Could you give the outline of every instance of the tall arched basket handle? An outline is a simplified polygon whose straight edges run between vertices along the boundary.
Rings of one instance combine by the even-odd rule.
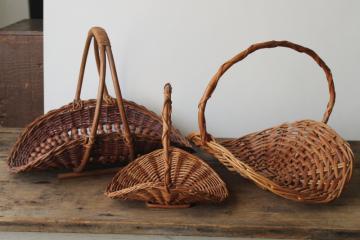
[[[94,116],[91,127],[90,134],[85,144],[85,150],[79,166],[73,169],[76,173],[82,171],[85,167],[89,159],[92,147],[95,141],[100,116],[100,112],[103,99],[106,100],[103,93],[107,94],[105,86],[106,62],[106,55],[108,60],[115,92],[117,105],[123,126],[123,133],[126,144],[129,149],[130,159],[133,159],[135,155],[133,141],[132,137],[126,116],[124,104],[117,75],[116,69],[112,52],[109,39],[104,29],[97,27],[93,27],[89,31],[85,46],[80,71],[76,94],[75,101],[80,101],[80,96],[86,61],[90,44],[92,39],[95,39],[94,47],[95,51],[95,55],[100,77],[95,110]]]
[[[206,142],[211,140],[211,137],[208,133],[206,129],[205,110],[207,102],[211,96],[215,89],[219,80],[224,73],[233,65],[238,62],[244,59],[250,54],[258,50],[266,48],[284,47],[292,49],[298,52],[307,54],[309,56],[322,68],[325,73],[328,83],[329,92],[330,96],[327,106],[326,110],[323,116],[322,122],[327,123],[330,115],[333,109],[335,102],[335,89],[332,75],[331,71],[324,61],[312,50],[308,48],[299,45],[288,41],[269,41],[251,45],[250,47],[243,51],[238,54],[231,59],[226,62],[218,69],[217,73],[213,76],[208,85],[199,103],[198,108],[199,108],[198,115],[198,121],[201,139],[203,144]]]
[[[93,44],[94,46],[94,52],[96,63],[97,69],[100,76],[100,67],[99,44],[103,45],[107,46],[106,45],[110,46],[110,42],[104,29],[103,29],[99,27],[92,27],[89,31],[87,37],[83,52],[78,80],[77,86],[74,99],[74,103],[80,101],[81,92],[82,88],[83,81],[87,60],[89,50],[92,39],[95,38],[95,40]],[[108,100],[112,98],[109,96],[107,88],[105,83],[104,89],[103,100]]]

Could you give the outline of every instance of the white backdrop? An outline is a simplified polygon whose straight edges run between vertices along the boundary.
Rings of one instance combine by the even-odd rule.
[[[360,53],[360,0],[317,0],[290,1],[286,0],[176,0],[69,0],[55,1],[45,0],[45,110],[57,108],[73,100],[82,51],[87,31],[93,25],[105,27],[110,37],[124,97],[146,106],[160,114],[162,102],[162,90],[165,82],[171,82],[173,86],[173,122],[185,134],[197,129],[197,105],[209,80],[223,62],[253,43],[268,40],[289,40],[313,49],[322,57],[332,70],[337,94],[337,100],[329,124],[346,139],[360,140],[360,69],[359,65]],[[208,103],[206,114],[209,133],[217,136],[234,137],[279,124],[283,122],[310,118],[320,120],[325,110],[328,99],[327,81],[321,69],[307,56],[288,49],[275,49],[258,51],[228,71],[221,80],[213,96]],[[97,86],[96,68],[91,55],[85,77],[83,99],[96,97]]]

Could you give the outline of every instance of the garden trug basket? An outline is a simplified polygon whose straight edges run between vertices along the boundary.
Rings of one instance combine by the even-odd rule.
[[[230,170],[238,172],[243,176],[253,181],[262,188],[288,199],[305,202],[316,203],[323,203],[331,201],[339,197],[345,185],[351,177],[354,157],[348,143],[331,128],[327,124],[335,102],[335,92],[332,74],[325,62],[312,50],[287,41],[270,41],[252,45],[222,65],[213,77],[207,87],[199,104],[198,121],[200,132],[190,134],[188,138],[196,145],[214,156]],[[211,96],[221,76],[234,64],[242,60],[258,49],[284,47],[309,55],[324,71],[328,82],[330,97],[322,122],[311,120],[303,120],[279,125],[262,131],[256,132],[234,140],[217,140],[207,132],[204,112],[208,100]]]
[[[133,102],[123,100],[121,93],[109,39],[104,29],[97,27],[92,27],[88,34],[83,54],[75,99],[72,103],[51,111],[35,120],[29,125],[25,129],[14,146],[8,160],[8,165],[11,171],[17,172],[55,168],[70,168],[77,172],[83,171],[88,162],[93,166],[99,165],[104,166],[125,163],[134,159],[137,155],[145,154],[161,147],[161,138],[162,122],[160,116]],[[95,57],[99,73],[100,81],[98,90],[97,99],[81,100],[80,96],[87,57],[90,45],[93,38],[95,39],[94,43]],[[108,60],[116,95],[116,99],[109,96],[105,83],[106,63],[106,56]],[[174,129],[170,137],[173,144],[180,147],[190,148],[188,141],[180,134],[178,130]]]
[[[199,158],[178,148],[170,146],[169,134],[171,127],[171,87],[168,83],[164,89],[164,103],[162,116],[163,118],[163,130],[162,137],[163,149],[157,150],[140,157],[119,171],[107,188],[105,194],[109,197],[113,198],[138,200],[146,202],[149,207],[168,208],[182,208],[189,207],[191,203],[208,201],[219,202],[224,200],[228,194],[225,184],[213,169]]]

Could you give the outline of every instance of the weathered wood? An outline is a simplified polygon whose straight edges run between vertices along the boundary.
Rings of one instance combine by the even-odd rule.
[[[15,127],[23,127],[35,118],[43,113],[43,43],[42,20],[24,20],[4,28],[0,29],[0,126]]]
[[[7,173],[5,159],[20,129],[0,128],[0,231],[36,231],[59,232],[114,233],[150,234],[185,235],[224,236],[291,238],[342,239],[360,239],[360,167],[360,142],[351,142],[352,147],[356,155],[355,167],[352,179],[342,196],[334,202],[326,205],[308,205],[289,201],[257,188],[254,184],[226,170],[213,159],[207,158],[208,162],[218,171],[228,185],[231,197],[222,205],[198,205],[188,209],[149,209],[141,202],[125,202],[108,199],[103,194],[106,186],[110,181],[113,175],[108,175],[61,180],[56,178],[56,172],[47,173],[43,172],[14,175]]]

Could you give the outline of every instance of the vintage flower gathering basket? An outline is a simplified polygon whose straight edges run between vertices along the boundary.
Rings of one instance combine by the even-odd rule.
[[[72,103],[51,111],[35,120],[26,127],[14,146],[8,159],[8,165],[11,171],[17,172],[55,168],[63,168],[72,169],[76,172],[81,172],[90,161],[92,166],[109,166],[133,160],[137,155],[150,152],[161,147],[161,140],[162,122],[160,116],[133,102],[123,100],[121,93],[109,39],[104,29],[97,27],[92,27],[88,34],[83,54],[75,99]],[[87,57],[92,38],[94,40],[95,57],[100,77],[97,99],[81,100],[80,96]],[[105,82],[106,64],[106,56],[109,63],[113,83],[116,95],[116,99],[111,98],[108,93]],[[173,144],[180,147],[190,148],[188,141],[182,137],[178,130],[173,129],[170,138]]]
[[[190,134],[188,138],[196,145],[214,156],[230,170],[238,172],[243,176],[253,181],[259,186],[285,198],[297,201],[316,203],[324,203],[336,199],[341,193],[345,185],[351,177],[354,157],[348,143],[331,128],[327,124],[335,102],[335,92],[332,74],[325,62],[312,50],[287,41],[270,41],[252,45],[222,65],[209,83],[199,103],[198,121],[200,132]],[[204,112],[207,102],[213,93],[220,78],[232,65],[242,60],[258,49],[284,47],[309,55],[324,71],[328,82],[330,97],[322,122],[311,120],[303,120],[284,124],[250,134],[234,140],[216,140],[207,132]]]
[[[197,157],[176,147],[171,147],[169,137],[171,129],[171,88],[170,84],[166,84],[164,90],[164,103],[162,116],[163,120],[163,128],[162,137],[163,149],[157,150],[142,156],[130,163],[119,171],[107,188],[105,194],[109,197],[113,198],[138,200],[146,202],[148,207],[169,208],[182,208],[189,207],[192,203],[209,201],[214,202],[218,202],[222,201],[229,195],[225,184],[213,169],[203,161]]]

